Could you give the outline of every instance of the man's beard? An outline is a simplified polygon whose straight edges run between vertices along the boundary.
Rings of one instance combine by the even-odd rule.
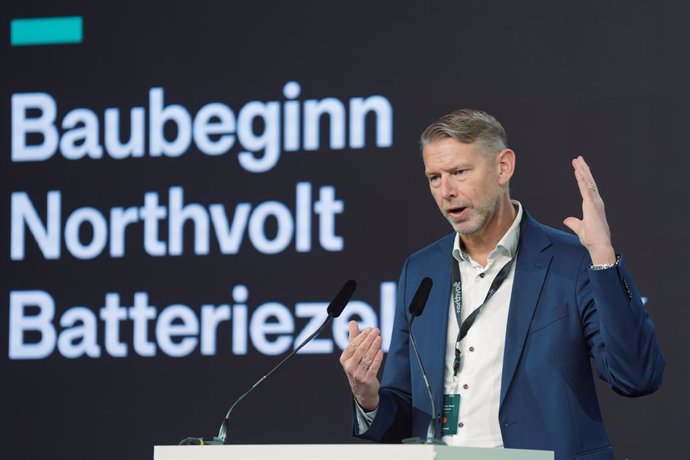
[[[476,206],[473,204],[466,207],[465,212],[469,214],[468,218],[460,222],[456,222],[449,216],[445,216],[457,233],[461,235],[471,235],[478,232],[484,228],[496,214],[498,209],[498,205],[501,196],[499,187],[496,194],[491,199],[483,200]]]

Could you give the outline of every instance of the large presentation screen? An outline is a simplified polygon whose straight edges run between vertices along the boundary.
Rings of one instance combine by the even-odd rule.
[[[672,457],[688,416],[677,410],[687,381],[683,328],[690,318],[683,306],[688,254],[686,240],[689,155],[685,155],[688,108],[685,11],[649,5],[619,9],[610,4],[508,4],[476,2],[96,2],[7,2],[2,7],[0,97],[0,427],[3,439],[0,458],[51,458],[150,459],[155,444],[175,444],[187,436],[214,437],[229,405],[325,320],[327,304],[349,278],[359,286],[343,315],[236,408],[229,425],[229,443],[351,443],[351,396],[337,358],[348,342],[348,321],[381,328],[388,351],[399,273],[406,256],[452,231],[431,198],[419,147],[419,134],[434,119],[457,108],[478,108],[495,115],[505,126],[518,163],[510,194],[541,222],[565,230],[563,218],[581,213],[581,202],[569,160],[582,153],[591,165],[605,201],[617,251],[625,255],[655,323],[668,362],[665,385],[653,396],[630,401],[599,385],[604,417],[617,454],[623,458]]]

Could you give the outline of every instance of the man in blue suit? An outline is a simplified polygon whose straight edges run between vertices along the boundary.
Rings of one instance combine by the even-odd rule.
[[[582,198],[582,218],[568,217],[563,222],[576,236],[539,224],[509,193],[509,182],[515,170],[515,153],[508,148],[505,131],[495,118],[481,111],[459,110],[436,120],[422,135],[424,167],[433,198],[456,232],[409,256],[403,268],[398,287],[396,311],[390,346],[381,382],[376,378],[383,359],[379,329],[359,330],[356,322],[350,324],[350,344],[340,357],[355,399],[354,434],[373,441],[397,443],[410,436],[425,437],[432,415],[430,400],[410,346],[407,308],[423,277],[430,277],[434,283],[423,315],[413,323],[422,359],[427,369],[437,411],[437,435],[450,445],[555,450],[557,460],[573,459],[608,460],[614,457],[600,414],[590,363],[593,358],[599,375],[618,394],[637,397],[655,391],[661,384],[664,362],[654,330],[623,259],[613,249],[602,199],[586,162],[581,156],[571,161]]]

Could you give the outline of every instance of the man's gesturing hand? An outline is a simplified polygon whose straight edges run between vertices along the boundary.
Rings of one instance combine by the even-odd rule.
[[[604,204],[589,167],[582,156],[578,156],[572,163],[575,175],[583,201],[582,206],[583,218],[579,219],[572,217],[566,218],[563,223],[579,237],[581,243],[588,249],[593,265],[614,264],[616,260],[615,252],[612,246],[610,232],[606,217]]]
[[[379,329],[366,329],[360,333],[357,322],[349,321],[349,346],[341,353],[340,362],[347,376],[353,395],[361,407],[366,411],[373,411],[378,407],[379,401],[378,391],[380,386],[377,375],[383,359],[383,353],[381,349],[382,339]]]

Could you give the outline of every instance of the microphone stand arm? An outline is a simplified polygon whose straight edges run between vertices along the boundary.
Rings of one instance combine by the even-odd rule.
[[[415,317],[414,315],[411,315],[408,323],[409,335],[410,339],[418,365],[419,365],[428,395],[431,403],[432,415],[431,419],[429,423],[425,440],[418,438],[407,438],[403,440],[403,443],[408,444],[432,444],[445,445],[446,443],[440,440],[436,439],[436,425],[437,417],[435,401],[427,375],[426,371],[423,365],[420,355],[416,340],[412,331],[412,323]]]
[[[218,436],[213,438],[213,440],[206,443],[207,444],[215,444],[224,445],[227,438],[229,421],[231,413],[240,401],[242,400],[279,368],[289,359],[314,338],[319,335],[332,320],[334,317],[329,314],[326,319],[318,329],[306,339],[284,358],[272,369],[255,383],[243,394],[234,402],[228,411],[220,427]]]

